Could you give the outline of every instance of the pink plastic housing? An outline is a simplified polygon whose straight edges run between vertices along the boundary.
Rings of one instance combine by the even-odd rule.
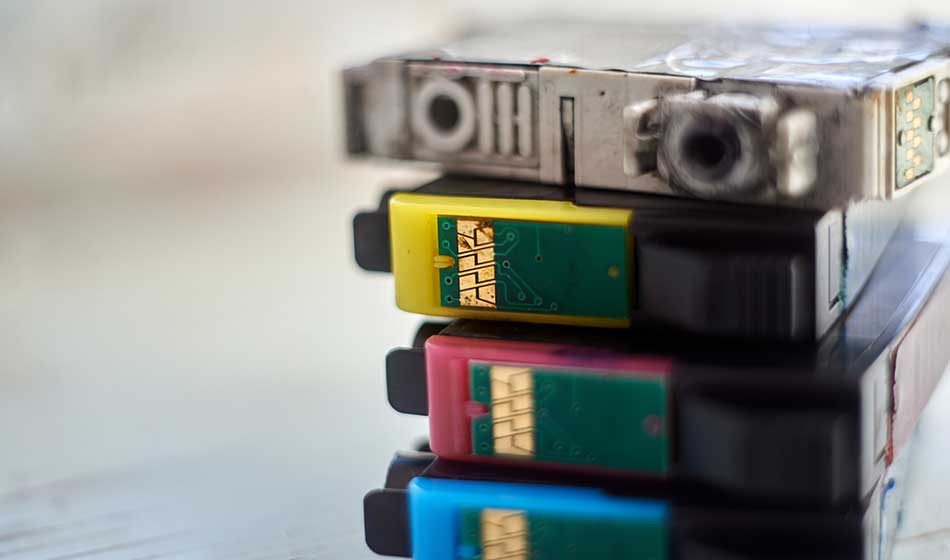
[[[480,339],[455,336],[434,335],[425,343],[431,450],[437,455],[452,459],[491,462],[499,458],[491,456],[483,456],[472,454],[471,429],[471,418],[485,413],[484,404],[471,400],[469,384],[469,362],[486,362],[491,364],[518,365],[542,367],[575,368],[579,374],[586,369],[595,375],[599,373],[669,376],[673,362],[668,357],[634,356],[580,346],[517,341]]]

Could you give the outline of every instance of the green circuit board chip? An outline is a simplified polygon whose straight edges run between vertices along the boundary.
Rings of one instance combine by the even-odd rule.
[[[461,511],[458,559],[466,560],[662,560],[668,557],[667,531],[661,521],[650,519],[635,520],[607,519],[566,514],[535,513],[517,510],[469,508]]]
[[[491,455],[628,470],[657,474],[667,474],[670,464],[666,382],[663,376],[646,374],[641,376],[590,371],[548,369],[474,362],[469,365],[470,398],[486,406],[488,412],[471,420],[473,454]]]
[[[450,257],[451,265],[440,269],[440,301],[442,306],[618,319],[629,317],[629,282],[627,234],[623,226],[612,226],[447,217],[439,216],[438,221],[439,256]]]
[[[896,142],[895,159],[896,184],[899,189],[908,185],[918,178],[932,171],[934,167],[934,134],[929,125],[934,113],[935,103],[935,80],[931,77],[896,91],[895,108]]]

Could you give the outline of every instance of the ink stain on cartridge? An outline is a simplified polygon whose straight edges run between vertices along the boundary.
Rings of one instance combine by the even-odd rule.
[[[667,423],[667,389],[663,378],[655,375],[617,375],[594,371],[518,366],[472,362],[469,367],[469,385],[471,400],[488,408],[485,413],[471,419],[472,453],[476,455],[505,457],[629,470],[663,475],[669,471],[670,456]]]
[[[438,221],[438,263],[440,282],[440,304],[444,307],[461,307],[492,310],[625,319],[629,316],[628,305],[629,277],[627,261],[628,249],[625,228],[614,226],[483,219],[439,216]],[[453,265],[444,266],[451,258]]]
[[[667,533],[662,523],[655,519],[612,519],[580,514],[576,515],[533,512],[522,510],[465,508],[460,511],[460,526],[458,548],[460,560],[526,560],[533,559],[556,560],[580,560],[585,559],[618,560],[637,558],[662,560],[667,557]]]

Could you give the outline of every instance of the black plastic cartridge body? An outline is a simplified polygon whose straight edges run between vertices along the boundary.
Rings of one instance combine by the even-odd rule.
[[[820,509],[751,505],[694,491],[660,493],[645,487],[585,476],[559,477],[507,468],[454,463],[425,454],[398,454],[389,469],[386,488],[369,492],[364,499],[365,536],[371,549],[383,555],[411,557],[417,560],[441,560],[447,558],[517,559],[546,558],[551,560],[593,558],[675,560],[806,558],[828,560],[871,560],[880,545],[873,542],[864,523],[875,504],[845,509]]]
[[[897,453],[904,448],[921,411],[950,362],[950,348],[934,341],[950,340],[950,240],[946,225],[932,227],[909,223],[897,232],[852,310],[817,343],[752,342],[654,332],[632,337],[624,331],[505,322],[458,320],[411,348],[393,350],[386,360],[390,401],[397,410],[430,416],[431,449],[440,456],[472,462],[511,464],[527,468],[596,472],[605,475],[643,477],[698,486],[750,497],[818,504],[858,503],[867,497]]]
[[[856,297],[901,218],[897,203],[885,213],[854,212],[853,227],[875,223],[874,235],[850,235],[845,225],[851,213],[766,208],[671,198],[660,196],[472,178],[445,177],[408,192],[387,192],[377,209],[358,214],[353,221],[356,262],[368,270],[394,272],[397,305],[404,310],[432,316],[615,328],[637,331],[664,329],[701,335],[794,341],[813,340],[825,332]]]

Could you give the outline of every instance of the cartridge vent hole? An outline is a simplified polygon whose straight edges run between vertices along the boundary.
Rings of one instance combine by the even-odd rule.
[[[443,95],[439,95],[434,98],[429,107],[429,117],[432,123],[439,129],[446,132],[450,131],[458,125],[460,118],[460,111],[456,102],[450,97]]]
[[[692,154],[698,164],[704,167],[713,168],[719,165],[726,157],[727,149],[722,140],[715,136],[707,134],[696,134],[686,139],[685,151]]]
[[[445,154],[453,154],[466,148],[473,138],[476,128],[476,108],[472,93],[462,82],[443,79],[433,79],[422,83],[413,97],[410,118],[412,131],[426,148]]]
[[[693,174],[698,177],[709,180],[723,177],[729,173],[740,156],[740,145],[738,135],[733,127],[723,123],[711,123],[709,127],[698,127],[684,136],[681,152],[685,164],[689,166]]]

